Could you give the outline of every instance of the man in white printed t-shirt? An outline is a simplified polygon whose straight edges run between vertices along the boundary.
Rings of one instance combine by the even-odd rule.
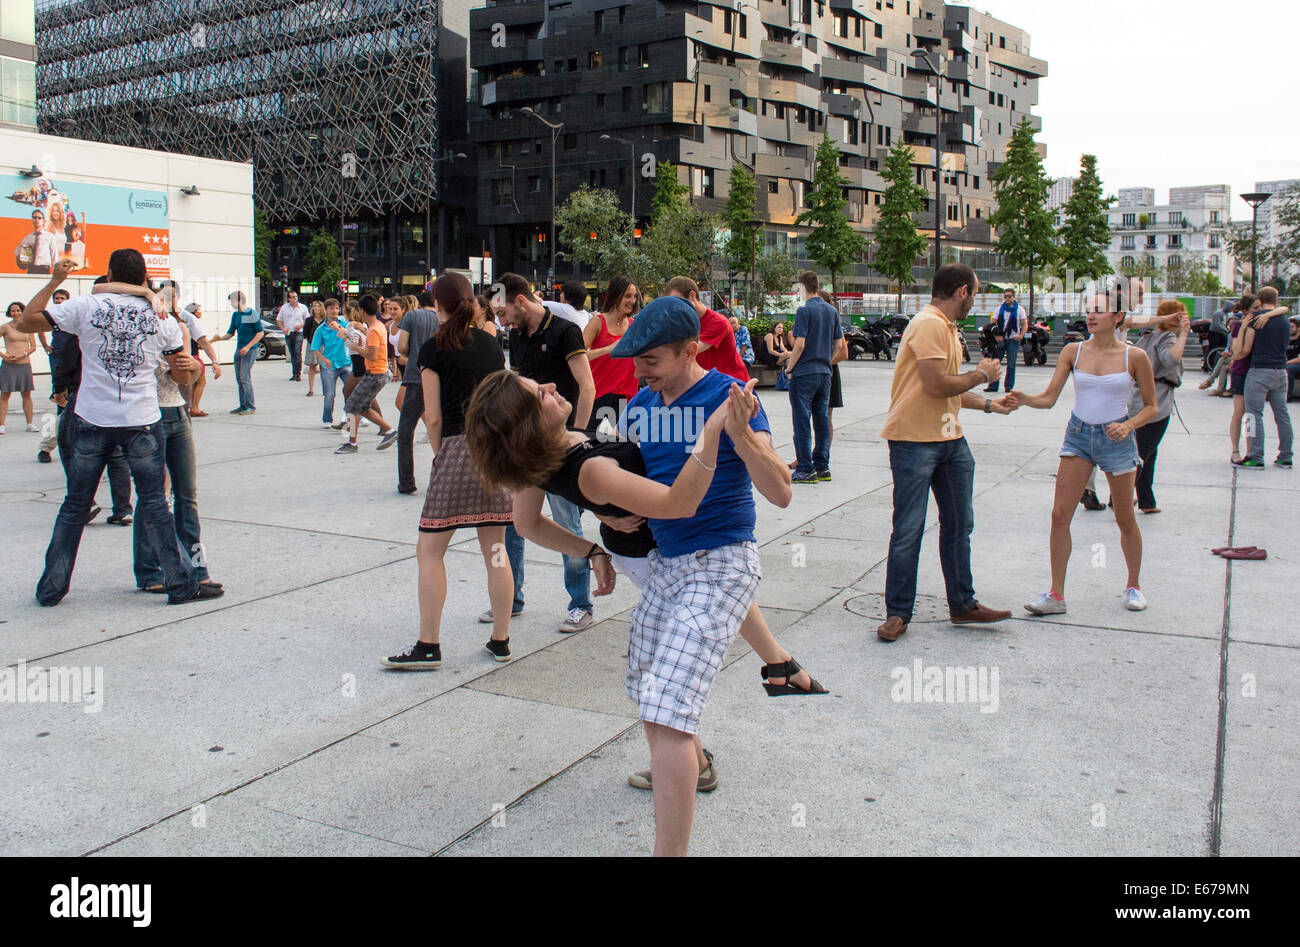
[[[57,515],[36,597],[41,606],[55,606],[67,595],[80,541],[95,492],[110,454],[120,446],[130,468],[138,497],[137,515],[142,521],[150,543],[158,552],[168,599],[170,604],[219,597],[223,590],[199,583],[190,557],[182,555],[164,490],[164,469],[156,370],[162,358],[181,371],[188,364],[182,327],[166,313],[157,314],[148,299],[113,293],[78,297],[47,309],[51,295],[77,265],[71,259],[56,261],[50,281],[36,294],[17,321],[20,330],[39,331],[55,327],[77,336],[82,357],[82,378],[73,415],[68,421],[67,495]],[[107,279],[145,287],[147,275],[143,256],[135,249],[117,249],[109,257]]]

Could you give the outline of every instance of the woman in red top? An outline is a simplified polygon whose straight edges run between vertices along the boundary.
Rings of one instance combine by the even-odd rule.
[[[626,276],[618,276],[611,280],[604,296],[602,308],[588,323],[583,334],[595,387],[595,398],[589,426],[594,431],[602,419],[607,419],[614,428],[628,400],[640,389],[635,376],[634,360],[629,358],[612,359],[609,354],[627,330],[642,305],[642,298],[636,285]]]

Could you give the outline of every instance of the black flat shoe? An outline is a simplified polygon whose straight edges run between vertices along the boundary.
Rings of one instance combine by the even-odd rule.
[[[204,584],[200,584],[195,594],[189,598],[178,600],[169,600],[168,604],[173,605],[218,598],[224,596],[224,590],[220,588],[215,588],[210,585]]]
[[[792,657],[789,661],[779,664],[764,665],[760,670],[761,676],[764,682],[763,686],[769,697],[775,697],[793,695],[816,695],[830,693],[819,682],[810,677],[811,685],[809,690],[800,689],[791,683],[792,679],[802,668]],[[766,683],[769,677],[782,677],[786,679],[786,683],[779,685]]]

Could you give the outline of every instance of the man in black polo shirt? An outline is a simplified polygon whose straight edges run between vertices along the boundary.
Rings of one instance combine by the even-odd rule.
[[[568,422],[570,428],[585,429],[589,422],[595,396],[595,388],[581,331],[575,323],[553,315],[533,293],[527,281],[516,274],[506,273],[499,280],[497,291],[503,298],[506,322],[510,325],[509,348],[511,368],[540,384],[554,383],[559,394],[573,405]],[[589,592],[590,568],[587,560],[565,555],[565,585],[570,597],[567,615],[559,630],[565,633],[577,632],[591,625],[593,608]],[[523,611],[524,540],[510,525],[506,531],[506,546],[514,580],[513,616]],[[562,497],[548,493],[552,518],[559,525],[577,535],[582,535],[579,508]],[[490,609],[478,619],[489,624],[493,619]]]

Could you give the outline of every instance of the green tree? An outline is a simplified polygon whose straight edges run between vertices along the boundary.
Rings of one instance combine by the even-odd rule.
[[[745,166],[737,163],[732,165],[729,177],[729,192],[722,216],[729,233],[724,245],[724,254],[729,270],[749,272],[750,296],[756,295],[756,284],[755,261],[759,239],[756,228],[747,224],[756,217],[756,188],[754,176]]]
[[[1065,222],[1058,234],[1061,241],[1058,266],[1061,273],[1068,277],[1072,270],[1075,279],[1088,280],[1110,274],[1113,270],[1104,253],[1110,244],[1111,234],[1106,210],[1116,199],[1112,196],[1103,196],[1102,182],[1097,172],[1097,160],[1094,155],[1086,154],[1081,157],[1081,173],[1064,208]]]
[[[607,189],[593,189],[584,183],[568,197],[556,211],[555,220],[558,241],[572,253],[569,259],[592,266],[598,281],[604,281],[623,273],[632,274],[640,269],[639,251],[633,244],[634,221],[631,215],[621,209],[617,194]]]
[[[704,213],[683,201],[666,207],[646,230],[639,249],[642,265],[638,284],[643,289],[655,290],[672,277],[685,274],[701,285],[711,284],[713,273],[719,261],[718,234],[722,224],[718,217]],[[636,275],[629,273],[636,280]]]
[[[750,312],[761,314],[769,309],[774,297],[789,292],[798,275],[797,261],[791,254],[780,251],[773,247],[768,247],[758,256],[756,266],[756,290],[751,301]]]
[[[657,220],[662,212],[671,207],[683,205],[690,188],[679,182],[677,168],[671,161],[660,161],[656,168],[655,189],[652,199],[651,222]]]
[[[1287,189],[1274,195],[1270,200],[1279,202],[1274,210],[1275,224],[1271,260],[1276,275],[1283,271],[1291,272],[1300,269],[1300,186],[1292,185]]]
[[[812,190],[807,194],[807,209],[796,218],[796,224],[812,228],[805,242],[809,258],[829,272],[832,296],[837,293],[837,274],[862,259],[867,249],[866,238],[852,228],[845,211],[847,205],[844,190],[850,182],[839,173],[840,150],[827,133],[817,148]]]
[[[274,240],[274,235],[267,223],[264,213],[260,210],[255,209],[253,216],[254,238],[254,258],[255,276],[260,280],[269,282],[273,280],[269,264],[271,248]]]
[[[988,221],[998,234],[997,249],[1006,256],[1012,266],[1027,268],[1030,290],[1029,313],[1032,320],[1034,309],[1034,269],[1055,262],[1059,250],[1054,239],[1056,235],[1052,216],[1046,206],[1052,183],[1045,173],[1034,137],[1035,131],[1026,117],[1015,129],[1007,148],[1006,160],[994,175],[993,180],[998,206]]]
[[[1204,259],[1197,255],[1179,256],[1178,262],[1167,264],[1163,274],[1165,291],[1210,296],[1225,295],[1226,291],[1219,281],[1217,274],[1206,268]]]
[[[924,208],[927,193],[915,180],[913,168],[914,150],[900,141],[889,152],[881,176],[886,184],[875,232],[876,248],[874,269],[898,284],[898,309],[902,311],[902,294],[911,284],[916,258],[925,251],[926,239],[917,230],[913,216]]]
[[[1155,292],[1161,291],[1160,285],[1156,283],[1156,279],[1162,275],[1151,255],[1147,254],[1136,260],[1134,266],[1120,267],[1120,274],[1130,279],[1141,279],[1148,291]]]
[[[338,242],[325,230],[319,230],[313,236],[307,248],[303,271],[305,280],[317,282],[322,293],[328,293],[341,278],[341,254]]]

